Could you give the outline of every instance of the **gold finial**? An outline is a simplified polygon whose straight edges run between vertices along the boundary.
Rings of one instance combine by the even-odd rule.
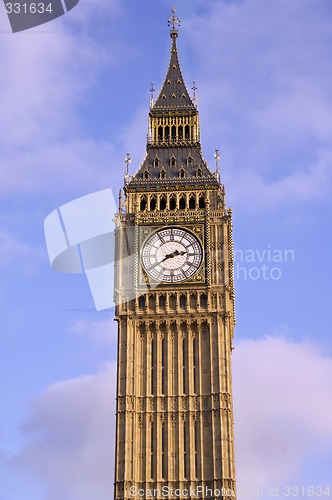
[[[178,29],[177,29],[180,25],[180,21],[177,17],[176,14],[176,10],[175,6],[173,6],[172,11],[172,16],[168,21],[168,26],[172,26],[171,32],[171,36],[177,36]]]

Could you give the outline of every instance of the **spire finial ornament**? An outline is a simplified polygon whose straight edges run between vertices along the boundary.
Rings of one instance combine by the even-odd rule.
[[[152,108],[154,104],[154,91],[155,93],[154,83],[151,83],[150,94],[151,92],[150,104],[150,108]]]
[[[171,31],[171,37],[177,37],[178,35],[178,28],[180,25],[180,21],[177,17],[176,14],[176,10],[175,6],[173,6],[172,11],[172,16],[168,21],[168,26],[172,26]]]
[[[196,88],[196,83],[194,80],[192,89],[193,91],[193,101],[195,106],[197,106],[197,98],[196,94],[197,86]]]
[[[129,166],[131,162],[131,156],[128,152],[125,158],[126,167],[125,172],[124,180],[125,182],[125,186],[129,181]]]
[[[216,162],[216,177],[219,182],[220,182],[220,175],[219,162],[220,158],[219,149],[215,149],[214,157]]]

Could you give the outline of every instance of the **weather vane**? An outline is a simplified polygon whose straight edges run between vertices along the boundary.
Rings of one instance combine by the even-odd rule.
[[[219,162],[220,158],[219,149],[215,149],[214,157],[216,162],[216,176],[219,181],[220,181],[220,175]]]
[[[175,6],[173,6],[172,11],[172,16],[169,20],[168,22],[168,26],[171,26],[172,24],[172,31],[177,31],[177,27],[180,26],[180,21],[176,16],[176,10]]]

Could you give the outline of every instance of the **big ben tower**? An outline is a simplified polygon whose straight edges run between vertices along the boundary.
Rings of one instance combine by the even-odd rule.
[[[200,498],[235,497],[235,479],[231,366],[232,341],[235,323],[231,210],[226,209],[224,188],[220,181],[219,171],[212,173],[202,155],[198,112],[195,99],[191,98],[184,82],[179,62],[177,44],[179,22],[174,10],[170,20],[171,52],[169,67],[159,96],[151,101],[146,157],[134,176],[125,175],[124,201],[120,195],[120,207],[116,217],[116,254],[115,287],[116,317],[118,324],[118,361],[115,499],[148,498]]]

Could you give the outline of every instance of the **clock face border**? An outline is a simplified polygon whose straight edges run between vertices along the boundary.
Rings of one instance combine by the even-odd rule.
[[[205,282],[205,274],[204,270],[205,256],[204,233],[204,228],[203,224],[185,225],[181,225],[171,224],[173,225],[152,226],[144,226],[140,228],[139,263],[140,276],[139,283],[144,286],[148,283],[159,286],[166,287],[178,286],[190,284],[201,284]],[[200,248],[200,262],[195,271],[188,277],[183,279],[163,280],[150,275],[143,262],[143,250],[146,245],[153,235],[165,230],[169,230],[170,229],[177,229],[189,234],[196,240]]]

